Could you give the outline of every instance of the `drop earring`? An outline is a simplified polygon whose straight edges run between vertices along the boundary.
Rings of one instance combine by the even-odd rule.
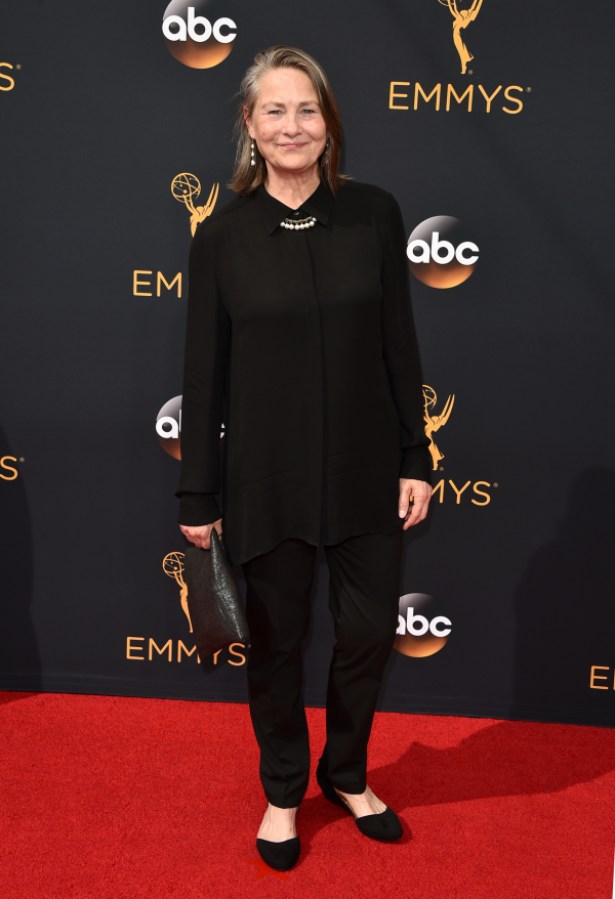
[[[251,167],[256,165],[255,158],[255,143],[253,139],[251,141],[251,148],[250,157],[251,155],[250,163]]]

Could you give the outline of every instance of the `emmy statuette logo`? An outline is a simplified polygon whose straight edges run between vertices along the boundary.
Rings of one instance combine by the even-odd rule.
[[[170,637],[147,636],[131,634],[126,636],[125,645],[125,659],[130,662],[157,663],[164,661],[167,665],[171,663],[184,664],[187,660],[200,665],[202,660],[198,653],[197,647],[193,640]],[[194,634],[188,603],[188,587],[183,577],[185,569],[185,552],[173,551],[166,554],[162,560],[162,569],[165,575],[175,581],[179,590],[180,607],[187,620],[189,633]],[[213,653],[207,662],[215,667],[226,665],[234,668],[246,665],[246,645],[236,642]]]
[[[125,636],[125,659],[130,662],[155,663],[161,662],[183,664],[187,661],[201,665],[202,660],[199,654],[194,640],[163,636],[164,637],[133,634]],[[179,590],[180,607],[187,621],[189,635],[194,633],[188,603],[188,586],[184,580],[185,564],[185,553],[181,551],[171,551],[163,557],[161,566],[164,574],[175,582]],[[245,645],[241,643],[232,643],[227,647],[217,650],[207,660],[214,666],[228,665],[234,668],[244,666],[246,662]]]
[[[425,433],[429,441],[429,449],[432,459],[432,468],[435,472],[438,469],[440,461],[444,459],[444,455],[437,446],[432,435],[446,425],[451,414],[455,399],[455,394],[449,395],[439,414],[433,414],[438,401],[437,394],[433,387],[427,385],[423,385],[424,414],[425,428]]]
[[[435,28],[438,21],[446,25],[447,18],[452,26],[452,43],[460,64],[461,79],[445,82],[427,81],[416,73],[408,72],[407,80],[389,80],[388,110],[403,111],[449,113],[465,112],[475,115],[482,113],[489,115],[503,113],[514,117],[523,112],[527,96],[534,90],[531,86],[519,84],[475,83],[468,79],[476,73],[468,66],[476,58],[465,42],[467,29],[477,20],[483,6],[483,0],[437,0],[438,4],[448,10],[450,18],[436,10],[433,0],[424,0],[432,4],[433,15],[427,9],[421,16],[433,18]],[[455,63],[455,53],[449,51],[451,62]]]
[[[205,205],[196,205],[195,201],[201,194],[201,184],[197,176],[189,172],[181,172],[172,179],[170,189],[172,196],[185,207],[189,215],[190,229],[192,236],[195,234],[198,224],[211,215],[214,210],[219,195],[219,182],[213,182]],[[137,297],[158,297],[173,293],[180,299],[183,295],[184,279],[181,271],[169,275],[153,268],[134,268],[132,274],[132,296]]]
[[[193,631],[188,605],[188,588],[183,578],[185,553],[174,551],[169,553],[163,558],[162,567],[165,574],[169,577],[176,581],[180,591],[180,605],[187,619],[190,633],[194,632]]]
[[[199,656],[197,647],[193,640],[170,637],[163,637],[136,635],[126,635],[125,655],[126,661],[155,663],[163,660],[168,664],[173,662],[181,664],[189,660],[200,665],[204,660]],[[165,575],[176,582],[179,592],[180,606],[187,620],[189,633],[194,634],[188,603],[188,587],[184,579],[185,565],[185,553],[180,551],[171,551],[162,558],[162,569]],[[207,663],[215,667],[228,665],[233,668],[241,667],[246,664],[246,644],[235,642],[216,651],[207,658]]]
[[[433,484],[432,502],[447,506],[485,508],[489,507],[495,490],[499,489],[499,482],[485,479],[476,479],[465,474],[461,476],[457,473],[445,473],[443,462],[445,455],[434,439],[434,435],[446,426],[451,416],[456,400],[456,394],[450,393],[440,407],[436,390],[428,384],[422,384],[424,431],[429,442],[428,447],[432,462],[432,470],[439,473]]]
[[[201,184],[197,176],[188,172],[184,172],[175,176],[171,183],[171,193],[174,198],[185,206],[190,215],[190,229],[193,237],[199,224],[212,214],[218,197],[219,189],[219,183],[215,181],[212,186],[206,203],[201,206],[196,206],[193,201],[201,195]]]
[[[237,26],[234,20],[225,15],[218,16],[218,11],[222,12],[222,4],[217,0],[173,0],[167,7],[163,17],[162,30],[168,50],[178,61],[189,68],[208,69],[217,66],[231,54],[237,34]]]
[[[484,0],[473,0],[470,8],[464,9],[460,9],[457,4],[456,0],[438,0],[438,3],[448,9],[453,19],[452,25],[453,35],[453,42],[459,56],[461,67],[461,74],[468,74],[467,64],[475,58],[464,42],[461,32],[474,22],[478,16]]]

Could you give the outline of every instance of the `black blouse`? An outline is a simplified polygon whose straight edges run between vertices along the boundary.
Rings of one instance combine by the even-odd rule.
[[[281,228],[280,221],[295,212],[268,194],[263,185],[248,197],[237,197],[199,225],[191,247],[181,435],[180,524],[201,525],[223,518],[224,542],[230,561],[238,564],[271,549],[288,536],[329,545],[362,533],[393,533],[402,530],[403,520],[398,515],[399,477],[431,481],[431,463],[424,429],[421,369],[410,300],[405,231],[399,206],[390,192],[349,179],[334,192],[323,182],[296,213],[296,217],[316,216],[316,225],[303,231]]]

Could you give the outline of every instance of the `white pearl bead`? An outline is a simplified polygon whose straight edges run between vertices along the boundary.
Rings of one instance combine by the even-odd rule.
[[[315,225],[317,220],[313,215],[304,220],[293,222],[287,219],[285,219],[280,222],[280,226],[287,230],[303,230],[311,228]]]

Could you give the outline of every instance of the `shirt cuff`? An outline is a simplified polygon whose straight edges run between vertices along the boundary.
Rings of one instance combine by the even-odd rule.
[[[410,478],[425,481],[431,485],[433,484],[432,477],[432,464],[431,455],[427,446],[419,446],[406,449],[402,451],[402,461],[399,476],[401,478]]]
[[[184,493],[180,497],[178,522],[183,525],[199,527],[198,526],[212,523],[222,518],[222,513],[214,494],[208,494]]]

